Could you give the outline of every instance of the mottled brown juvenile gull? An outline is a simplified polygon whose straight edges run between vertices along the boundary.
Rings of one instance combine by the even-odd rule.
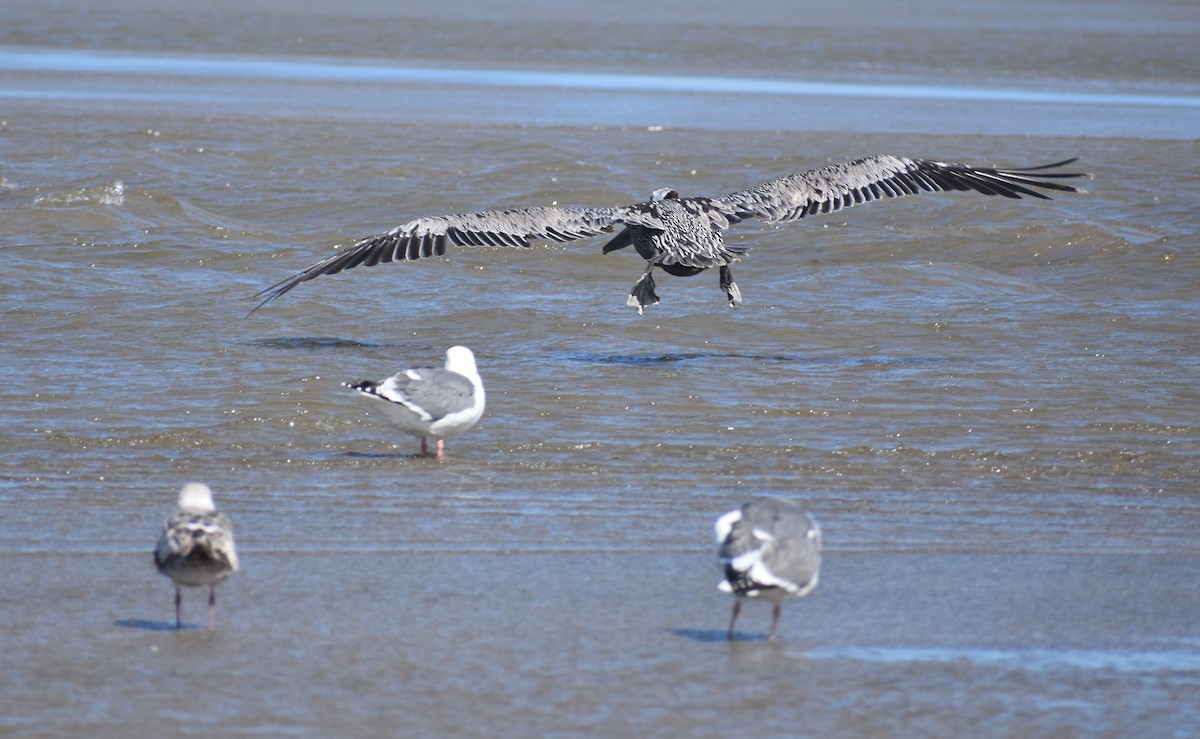
[[[183,487],[179,495],[178,509],[168,520],[154,550],[154,561],[159,572],[171,578],[175,585],[176,630],[181,628],[181,587],[209,587],[208,630],[214,629],[216,602],[215,587],[235,572],[239,566],[230,519],[215,509],[211,492],[207,486],[199,483],[189,483]]]
[[[719,518],[714,526],[719,547],[718,556],[725,578],[717,587],[736,596],[727,635],[728,640],[734,640],[734,627],[741,608],[742,599],[761,599],[774,604],[769,639],[775,639],[783,601],[792,597],[802,597],[817,586],[820,564],[821,532],[816,522],[795,502],[776,498],[763,498],[751,501]]]
[[[717,266],[720,285],[732,308],[743,300],[729,268],[748,248],[724,243],[723,231],[731,225],[751,217],[773,225],[885,198],[928,192],[969,191],[1012,198],[1028,197],[1050,199],[1038,189],[1068,192],[1080,191],[1052,179],[1079,177],[1083,174],[1046,171],[1072,163],[1075,158],[1029,168],[985,168],[938,161],[883,155],[832,165],[776,179],[720,197],[683,197],[673,188],[655,189],[649,201],[620,207],[532,207],[419,218],[360,241],[259,292],[259,308],[307,281],[356,267],[444,255],[448,245],[530,247],[534,241],[565,242],[620,230],[601,250],[606,253],[632,245],[647,264],[626,302],[641,314],[645,306],[659,303],[652,272],[656,266],[671,275],[689,276]]]
[[[472,350],[462,346],[453,346],[446,351],[444,368],[415,368],[406,370],[379,382],[360,380],[344,385],[372,400],[388,421],[404,432],[420,438],[422,453],[428,453],[427,436],[436,437],[436,457],[443,456],[444,438],[466,431],[477,423],[485,409],[485,393]]]

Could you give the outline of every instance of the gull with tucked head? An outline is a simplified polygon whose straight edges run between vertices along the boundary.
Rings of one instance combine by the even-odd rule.
[[[794,502],[777,498],[762,498],[751,501],[719,518],[714,526],[719,547],[718,556],[725,577],[718,585],[719,589],[736,596],[727,635],[728,640],[734,640],[734,628],[744,599],[760,599],[774,604],[769,639],[775,640],[783,601],[807,595],[817,585],[820,565],[821,533],[816,521]]]

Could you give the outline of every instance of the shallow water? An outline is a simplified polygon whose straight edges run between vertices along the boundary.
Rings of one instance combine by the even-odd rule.
[[[871,6],[862,15],[762,1],[738,19],[666,3],[592,20],[584,5],[529,3],[507,15],[472,3],[347,4],[333,17],[317,6],[213,4],[211,11],[129,0],[112,10],[13,3],[0,13],[0,249],[4,250],[0,456],[0,728],[17,735],[235,734],[702,735],[751,731],[843,735],[1192,735],[1200,726],[1200,606],[1195,585],[1200,467],[1200,263],[1195,222],[1198,88],[1192,48],[1200,15],[1189,3],[1038,6],[1038,21],[1019,4]],[[660,304],[639,318],[623,301],[642,266],[627,254],[600,256],[600,240],[526,250],[458,250],[447,258],[316,279],[248,318],[254,294],[353,239],[421,215],[530,204],[621,205],[663,186],[717,195],[798,170],[878,152],[1016,166],[1079,156],[1088,193],[1029,203],[953,194],[879,203],[776,228],[743,223],[730,233],[753,250],[735,270],[746,304],[728,310],[713,276],[659,279]],[[746,609],[737,644],[722,641],[730,605],[717,590],[710,529],[718,515],[757,493],[795,497],[820,519],[828,547],[820,588],[785,610],[779,644],[766,644],[767,609]],[[483,421],[434,461],[385,426],[339,383],[435,362],[456,342],[475,349],[490,399]],[[218,631],[203,632],[203,593],[185,593],[185,632],[173,633],[170,585],[151,568],[149,551],[183,481],[205,480],[236,524],[244,570],[219,589]]]

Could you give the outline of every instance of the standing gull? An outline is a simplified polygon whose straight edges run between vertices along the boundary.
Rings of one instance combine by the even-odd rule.
[[[718,586],[720,590],[734,594],[736,598],[726,638],[734,640],[734,627],[740,611],[743,598],[761,598],[774,604],[769,640],[775,639],[783,601],[790,597],[802,597],[817,586],[820,563],[821,533],[817,523],[794,502],[776,498],[760,498],[720,517],[715,524],[716,537],[719,544],[718,556],[726,578]]]
[[[420,368],[408,369],[380,382],[360,380],[344,385],[379,403],[378,407],[388,420],[402,431],[420,438],[422,454],[428,454],[427,436],[436,437],[436,457],[442,457],[445,437],[464,432],[474,426],[482,415],[485,405],[485,394],[472,351],[462,345],[447,349],[444,368]]]
[[[205,484],[189,483],[183,487],[179,495],[179,508],[168,520],[154,550],[154,561],[159,572],[171,578],[175,585],[176,630],[181,628],[181,587],[209,587],[208,631],[212,631],[214,627],[216,603],[215,587],[238,569],[238,559],[234,542],[232,524],[228,517],[216,511],[210,490]]]
[[[1037,189],[1070,192],[1080,190],[1051,180],[1078,177],[1083,174],[1046,171],[1072,163],[1074,159],[1028,168],[980,168],[946,162],[881,155],[833,165],[775,179],[720,197],[682,197],[674,188],[655,189],[649,201],[620,207],[582,208],[554,207],[521,208],[419,218],[377,235],[367,237],[260,292],[257,309],[307,281],[360,266],[445,255],[447,245],[531,247],[531,240],[565,242],[622,229],[602,249],[603,254],[632,245],[647,264],[626,301],[641,314],[645,306],[659,303],[652,272],[655,266],[674,276],[690,276],[717,266],[720,286],[732,308],[743,300],[729,268],[748,248],[724,243],[723,231],[731,225],[751,217],[773,225],[885,198],[928,192],[969,191],[1012,198],[1050,198]]]

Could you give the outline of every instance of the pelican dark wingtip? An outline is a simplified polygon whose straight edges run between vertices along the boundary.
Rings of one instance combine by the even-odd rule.
[[[997,168],[996,171],[1001,174],[1019,178],[1023,175],[1036,172],[1036,177],[1022,179],[1023,184],[1027,184],[1045,189],[1062,192],[1088,193],[1085,189],[1071,185],[1049,181],[1048,179],[1092,178],[1093,174],[1085,172],[1047,172],[1046,170],[1067,166],[1079,160],[1079,156],[1041,165],[1012,169]],[[1047,200],[1049,196],[1042,195]]]
[[[1052,163],[1021,168],[1021,171],[1036,171],[1057,168],[1071,164],[1079,160],[1079,157],[1071,157],[1066,159]],[[1085,176],[1083,173],[1052,173],[1048,176],[1069,177]]]
[[[1068,172],[1064,173],[1052,172],[1043,172],[1043,170],[1052,169],[1069,165],[1079,161],[1080,157],[1072,157],[1058,162],[1025,168],[1019,171],[1028,172],[1039,172],[1038,178],[1082,178],[1091,179],[1095,176],[1089,172]],[[1087,194],[1087,190],[1079,187],[1065,186],[1053,187],[1053,183],[1045,183],[1041,185],[1057,190]]]
[[[340,248],[331,255],[300,272],[273,284],[255,294],[252,299],[263,299],[246,315],[248,317],[269,303],[284,295],[302,283],[326,274],[334,274],[359,264],[370,255],[369,247],[374,245],[375,237],[358,240],[351,248]],[[391,261],[391,259],[381,259],[376,255],[376,261]]]
[[[248,318],[260,309],[288,292],[305,280],[300,278],[306,273],[300,273],[276,283],[258,292],[249,299],[254,300],[262,298],[244,317]]]

